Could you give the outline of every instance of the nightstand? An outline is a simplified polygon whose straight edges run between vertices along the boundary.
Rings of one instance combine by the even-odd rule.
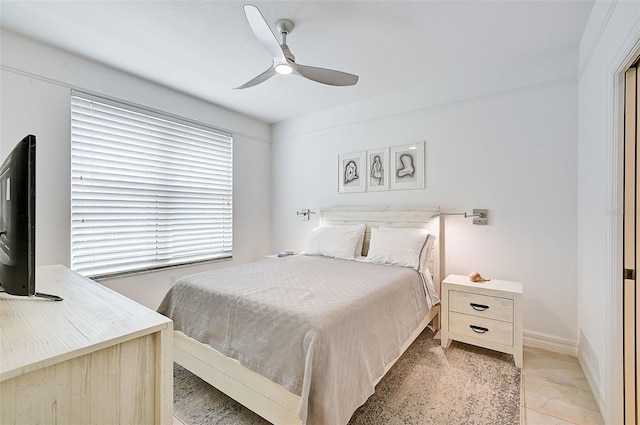
[[[495,280],[480,282],[471,282],[468,276],[456,275],[449,275],[442,282],[441,287],[442,315],[441,344],[443,348],[448,346],[450,339],[514,355],[515,366],[522,368],[523,359],[522,334],[522,305],[523,284],[518,282]]]

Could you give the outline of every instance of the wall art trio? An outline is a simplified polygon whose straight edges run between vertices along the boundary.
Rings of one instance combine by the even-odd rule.
[[[345,154],[340,154],[338,158],[338,193],[346,193],[372,191],[380,191],[404,189],[419,189],[424,188],[425,167],[424,142],[419,143]]]

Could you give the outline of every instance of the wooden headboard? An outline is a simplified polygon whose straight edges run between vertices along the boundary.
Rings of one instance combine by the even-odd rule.
[[[429,261],[429,266],[437,292],[440,294],[440,284],[444,276],[444,236],[439,207],[429,207],[363,206],[347,206],[343,207],[331,207],[320,210],[320,225],[325,226],[361,223],[367,224],[362,254],[367,255],[371,233],[370,228],[382,226],[389,227],[420,228],[427,229],[436,236],[431,257]]]

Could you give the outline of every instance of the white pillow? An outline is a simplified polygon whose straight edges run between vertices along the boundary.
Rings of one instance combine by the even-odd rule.
[[[410,267],[422,271],[426,268],[426,262],[435,238],[425,229],[403,228],[372,228],[370,244],[366,262]]]
[[[310,255],[316,255],[349,260],[354,260],[358,244],[364,234],[365,228],[364,224],[357,225],[320,227],[313,230],[307,243],[304,253]]]

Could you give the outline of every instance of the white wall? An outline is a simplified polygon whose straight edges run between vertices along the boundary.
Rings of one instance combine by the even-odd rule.
[[[579,221],[578,231],[579,239],[579,297],[578,301],[580,338],[578,356],[607,423],[613,424],[622,423],[620,415],[621,405],[620,356],[620,308],[621,265],[619,261],[620,229],[622,210],[618,193],[621,151],[617,103],[615,76],[640,41],[640,2],[597,2],[594,8],[580,45],[579,112],[579,185],[578,205]]]
[[[28,132],[38,135],[37,259],[39,264],[69,263],[69,91],[73,87],[162,110],[235,132],[235,160],[242,158],[244,169],[257,172],[234,174],[234,263],[250,261],[271,250],[301,249],[318,216],[308,223],[297,220],[297,209],[352,204],[440,205],[444,211],[469,211],[473,208],[489,208],[489,226],[475,226],[460,217],[447,217],[446,272],[467,274],[472,269],[495,278],[521,280],[525,285],[525,327],[530,337],[547,336],[560,344],[579,341],[578,355],[608,424],[619,422],[615,413],[619,399],[614,378],[619,366],[613,341],[616,331],[615,246],[620,215],[614,189],[618,178],[614,74],[640,36],[640,2],[597,2],[582,41],[579,55],[564,50],[546,63],[524,64],[461,80],[439,82],[275,125],[272,130],[275,144],[269,147],[269,127],[263,123],[154,84],[3,31],[0,36],[0,156],[4,157],[12,146]],[[426,189],[379,193],[337,194],[337,154],[419,141],[426,141]],[[231,265],[225,262],[212,265],[188,267],[103,282],[153,308],[168,288],[170,274],[179,276],[206,268]],[[574,80],[579,62],[579,84]],[[271,173],[272,186],[264,176]]]
[[[466,274],[474,269],[491,278],[522,281],[524,285],[524,323],[529,339],[544,336],[570,350],[577,342],[577,82],[575,78],[577,57],[569,56],[574,66],[567,67],[566,59],[539,65],[538,73],[532,65],[517,80],[506,70],[494,75],[478,76],[470,82],[450,82],[451,91],[447,94],[441,86],[390,96],[274,126],[273,167],[273,250],[303,249],[308,234],[318,221],[315,215],[310,223],[298,221],[295,212],[303,207],[316,211],[326,206],[356,204],[387,205],[439,205],[443,211],[458,212],[481,208],[489,209],[489,226],[473,226],[470,219],[446,217],[446,273]],[[337,154],[411,143],[426,140],[426,188],[419,190],[337,194]],[[469,86],[470,99],[460,98],[459,85]]]
[[[226,261],[136,275],[125,278],[105,280],[101,282],[152,308],[156,308],[169,287],[171,275],[179,276],[203,270],[256,260],[270,251],[270,182],[267,177],[270,173],[270,129],[267,124],[104,66],[24,38],[3,30],[1,34],[0,79],[0,155],[4,158],[15,144],[27,134],[36,134],[37,148],[36,260],[38,265],[53,264],[69,265],[70,251],[70,88],[83,90],[163,111],[228,130],[234,134],[234,258],[232,262]]]

